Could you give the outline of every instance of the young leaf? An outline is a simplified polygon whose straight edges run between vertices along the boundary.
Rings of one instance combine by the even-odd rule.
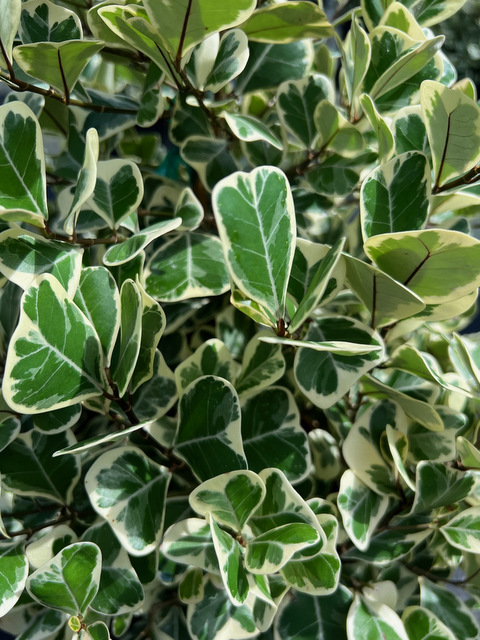
[[[427,81],[421,85],[421,103],[430,146],[432,153],[434,179],[434,190],[454,178],[464,173],[478,161],[478,150],[480,143],[480,109],[476,103],[459,90],[450,89],[437,82]]]
[[[31,574],[27,582],[27,589],[30,595],[38,602],[45,606],[62,611],[71,615],[84,615],[95,596],[99,587],[101,564],[101,552],[97,545],[89,542],[78,542],[64,548],[50,561]]]
[[[28,561],[25,553],[23,541],[14,543],[4,542],[0,543],[0,616],[3,616],[14,607],[24,590],[28,575]]]
[[[128,262],[138,256],[151,242],[169,232],[174,230],[180,226],[182,222],[181,217],[175,217],[174,219],[157,223],[146,228],[130,237],[124,242],[114,245],[107,250],[103,258],[103,263],[107,266],[116,266]]]
[[[108,521],[124,548],[133,556],[145,556],[154,550],[162,538],[166,495],[170,478],[165,468],[152,461],[139,449],[132,447],[122,447],[108,451],[99,457],[90,468],[85,478],[85,486],[91,502],[96,512]]]
[[[278,139],[262,121],[250,115],[232,114],[223,111],[223,116],[232,132],[238,139],[248,142],[263,140],[267,142],[276,148],[281,150],[283,146],[282,142]]]
[[[189,385],[180,399],[177,437],[175,445],[175,453],[185,460],[197,477],[203,481],[228,471],[243,469],[247,466],[243,450],[240,427],[240,410],[238,396],[229,382],[212,375],[199,378]]]
[[[243,562],[243,554],[242,547],[238,541],[229,533],[222,530],[215,520],[213,516],[210,519],[211,534],[220,569],[221,576],[226,590],[232,602],[238,606],[244,603],[249,593],[249,588],[247,574]]]
[[[141,384],[135,392],[133,396],[133,409],[136,415],[139,420],[152,421],[157,420],[167,413],[177,400],[177,393],[175,377],[171,369],[167,365],[163,356],[158,350],[155,350],[152,368],[152,377]],[[135,373],[132,379],[135,380]]]
[[[293,257],[296,232],[294,216],[294,206],[289,185],[284,173],[273,167],[261,167],[249,173],[238,172],[219,182],[212,193],[212,201],[227,264],[232,278],[239,289],[265,308],[278,320],[284,317],[287,285]],[[243,222],[241,226],[237,225],[239,216]]]
[[[100,341],[105,358],[106,365],[109,366],[120,324],[120,296],[113,276],[104,267],[86,267],[82,271],[78,288],[75,293],[74,302],[89,320],[95,329]]]
[[[249,55],[248,40],[244,31],[237,29],[232,29],[222,35],[219,42],[218,51],[212,67],[205,81],[205,86],[199,88],[216,93],[237,77],[244,69],[247,63]]]
[[[236,389],[239,394],[246,393],[255,389],[258,390],[276,382],[283,376],[285,369],[285,360],[283,356],[281,346],[277,345],[268,344],[260,340],[262,334],[253,337],[248,343],[244,351],[242,363],[242,368],[241,373],[235,385]]]
[[[365,114],[370,122],[376,136],[378,144],[378,158],[380,163],[382,164],[388,161],[391,157],[395,148],[395,142],[390,128],[384,118],[382,118],[378,112],[372,99],[368,94],[362,94],[360,97],[360,103]]]
[[[362,229],[364,240],[379,234],[415,230],[423,228],[427,220],[429,208],[430,190],[430,168],[426,157],[422,154],[415,152],[407,152],[378,167],[371,173],[367,177],[362,184],[360,198]]]
[[[371,53],[371,45],[367,34],[359,24],[357,19],[353,17],[350,30],[342,46],[338,38],[337,40],[342,58],[343,66],[345,73],[345,82],[350,104],[350,111],[353,116],[356,109],[355,104],[359,90],[370,63]]]
[[[40,219],[45,220],[48,216],[46,193],[45,161],[41,131],[39,123],[31,109],[24,103],[18,101],[0,107],[0,166],[2,166],[2,179],[0,189],[0,209],[15,209],[34,213]],[[17,3],[10,3],[12,9],[7,11],[6,22],[7,28],[13,17],[14,7]],[[17,141],[23,142],[20,146]]]
[[[259,477],[251,471],[234,471],[214,477],[204,482],[189,495],[190,506],[199,514],[205,516],[208,512],[212,515],[218,525],[222,525],[228,527],[237,533],[241,532],[246,521],[255,511],[265,496],[265,486]]]
[[[43,274],[22,296],[20,322],[12,337],[5,366],[3,393],[8,404],[17,411],[29,413],[39,413],[72,405],[102,393],[103,381],[103,357],[99,340],[94,328],[76,305],[71,300],[53,275]]]
[[[123,396],[126,392],[134,371],[140,351],[142,334],[142,317],[143,309],[141,292],[136,284],[130,280],[126,280],[123,284],[120,293],[120,334],[117,340],[112,356],[112,362],[111,366],[112,378],[117,386],[119,398]]]

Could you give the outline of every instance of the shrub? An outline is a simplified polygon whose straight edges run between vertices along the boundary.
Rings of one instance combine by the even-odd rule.
[[[87,638],[231,640],[254,637],[264,640],[421,640],[425,638],[472,640],[480,633],[472,610],[480,596],[480,452],[476,446],[479,424],[480,334],[461,334],[473,312],[480,279],[480,242],[473,236],[480,209],[480,110],[472,81],[459,79],[430,28],[459,9],[463,0],[386,2],[366,0],[346,12],[338,5],[329,21],[316,2],[118,0],[119,4],[44,0],[0,0],[0,78],[7,94],[0,111],[0,318],[3,371],[0,436],[1,503],[0,628],[24,640]]]

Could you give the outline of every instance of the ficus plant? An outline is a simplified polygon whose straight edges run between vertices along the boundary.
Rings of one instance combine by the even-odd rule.
[[[361,0],[360,6],[333,3],[328,18],[319,3],[302,0],[116,0],[0,0],[0,273],[0,353],[3,377],[0,405],[0,629],[22,640],[106,639],[237,640],[475,640],[480,632],[473,609],[480,607],[480,334],[465,332],[474,313],[480,277],[480,241],[474,236],[480,219],[480,112],[473,81],[458,76],[442,49],[443,39],[429,29],[460,9],[464,0]]]

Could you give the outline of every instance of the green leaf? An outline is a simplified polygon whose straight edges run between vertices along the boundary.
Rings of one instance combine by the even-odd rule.
[[[338,155],[331,155],[317,165],[307,174],[308,182],[315,191],[323,195],[332,196],[346,196],[352,192],[359,180],[359,174],[356,168],[352,167],[352,160]]]
[[[378,267],[418,295],[426,304],[439,304],[462,297],[477,288],[480,283],[480,242],[474,238],[456,231],[427,229],[418,231],[398,232],[394,234],[385,234],[369,238],[365,244],[365,251],[368,257],[376,263]]]
[[[30,621],[26,629],[18,636],[19,640],[42,640],[47,637],[57,634],[65,627],[65,621],[66,615],[62,612],[44,608],[37,612]]]
[[[282,568],[291,558],[297,552],[318,542],[320,538],[318,531],[312,525],[297,522],[283,525],[265,532],[248,541],[246,551],[245,563],[249,572],[257,574],[267,574],[274,573]]]
[[[358,478],[372,490],[380,496],[397,496],[396,480],[394,470],[385,460],[376,441],[375,426],[380,417],[384,418],[384,410],[386,413],[388,424],[392,424],[395,418],[399,419],[402,413],[399,407],[391,403],[386,402],[382,404],[378,403],[371,406],[358,418],[349,431],[342,448],[342,452],[348,465]]]
[[[265,496],[265,486],[259,477],[251,471],[234,471],[214,477],[204,482],[189,495],[189,502],[192,508],[199,514],[204,516],[208,513],[212,515],[218,525],[222,525],[228,527],[237,533],[241,532],[247,520],[255,511]]]
[[[141,337],[140,346],[134,372],[131,381],[131,387],[133,393],[145,382],[151,379],[154,373],[154,361],[159,340],[165,331],[166,321],[165,313],[159,304],[144,291],[140,284],[136,284],[141,296],[142,312],[141,327]]]
[[[409,0],[405,4],[408,6],[419,23],[424,27],[429,27],[445,20],[458,11],[464,4],[466,0],[427,0],[427,3],[420,0]]]
[[[479,629],[478,625],[473,614],[464,602],[455,594],[439,585],[435,584],[423,577],[419,577],[420,588],[421,606],[431,612],[441,620],[445,626],[451,630],[455,638],[461,638],[466,640],[473,639],[478,637]]]
[[[115,281],[109,271],[103,267],[86,267],[82,271],[78,288],[75,294],[74,301],[77,306],[84,314],[92,324],[99,338],[105,358],[106,364],[109,365],[120,325],[120,296]]]
[[[201,233],[190,232],[168,240],[155,252],[148,263],[145,276],[146,288],[147,293],[158,300],[170,302],[211,295],[219,295],[225,292],[229,286],[229,279],[223,255],[221,242],[214,236]]]
[[[17,210],[31,212],[44,219],[48,217],[46,193],[45,161],[41,131],[39,123],[31,109],[24,103],[17,101],[0,107],[0,164],[2,168],[2,179],[0,189],[0,209]],[[12,16],[7,9],[6,26],[12,18],[16,2],[11,4]],[[5,3],[1,3],[0,12]],[[19,139],[23,144],[18,144]]]
[[[361,595],[357,595],[350,608],[347,619],[347,635],[350,640],[408,640],[407,634],[400,618],[391,608],[384,604],[364,599]]]
[[[226,472],[246,468],[247,464],[244,455],[241,436],[239,399],[235,391],[229,382],[215,376],[202,376],[189,385],[180,398],[177,436],[174,451],[179,457],[185,460],[197,477],[203,481]]]
[[[444,427],[441,417],[438,413],[432,406],[425,402],[400,391],[381,382],[377,379],[367,374],[363,379],[362,384],[365,391],[372,397],[381,398],[388,398],[399,405],[410,419],[419,423],[423,426],[432,431],[442,431]]]
[[[182,230],[186,229],[193,230],[197,228],[204,218],[204,211],[202,205],[191,188],[187,187],[180,193],[174,212],[174,215],[182,220],[180,228]]]
[[[438,51],[444,42],[444,36],[439,36],[428,40],[418,41],[397,30],[390,27],[378,26],[369,34],[372,45],[372,56],[369,71],[366,75],[364,89],[373,100],[377,100],[389,92],[403,84],[422,70]]]
[[[346,341],[355,344],[379,348],[363,354],[342,355],[327,351],[318,351],[314,349],[303,347],[299,348],[295,357],[294,370],[296,382],[303,393],[317,406],[321,408],[328,408],[344,395],[358,379],[383,359],[383,348],[380,336],[364,325],[351,318],[337,316],[323,318],[311,323],[304,340],[312,342],[325,342]]]
[[[259,9],[242,25],[242,29],[247,35],[250,40],[268,43],[287,43],[306,38],[327,38],[333,35],[333,28],[329,23],[324,12],[318,6],[302,1],[294,1],[287,4],[275,5]]]
[[[81,540],[92,542],[100,548],[102,555],[102,567],[98,592],[91,604],[93,610],[106,615],[120,615],[137,609],[144,599],[144,590],[130,563],[127,553],[121,546],[114,534],[109,524],[104,522],[90,527],[83,536]]]
[[[87,132],[85,140],[85,146],[83,163],[79,171],[73,198],[69,212],[64,222],[64,230],[68,235],[72,235],[75,231],[79,213],[82,207],[91,196],[96,186],[97,168],[99,152],[99,139],[97,130],[91,127]]]
[[[125,394],[132,378],[140,350],[142,334],[142,315],[143,311],[142,296],[138,286],[131,280],[126,280],[123,284],[120,293],[120,334],[117,340],[112,356],[111,372],[112,378],[117,385],[119,398]]]
[[[328,149],[337,153],[342,156],[355,158],[364,148],[365,144],[362,135],[358,129],[346,120],[337,108],[328,100],[323,100],[315,106],[314,117],[314,123],[319,136],[317,143],[318,147],[323,150]]]
[[[64,289],[52,275],[44,274],[23,294],[19,325],[12,336],[6,362],[3,389],[5,400],[13,409],[31,414],[72,405],[101,393],[103,382],[103,360],[99,340],[93,327],[77,306],[69,299]]]
[[[107,250],[103,257],[103,263],[107,266],[116,266],[132,260],[140,254],[151,242],[167,233],[176,229],[181,225],[182,221],[181,217],[175,217],[174,219],[157,223],[146,228],[130,237],[124,242],[114,245]]]
[[[232,114],[223,111],[223,116],[232,132],[238,139],[248,142],[262,140],[267,142],[276,148],[281,150],[283,146],[282,142],[278,139],[262,121],[250,115]]]
[[[0,3],[0,39],[9,63],[12,61],[12,50],[14,41],[16,36],[20,21],[22,3],[21,0],[3,0]],[[8,71],[8,66],[2,53],[0,53],[0,67]]]
[[[360,104],[372,127],[378,142],[378,158],[380,163],[382,164],[388,161],[393,154],[395,146],[395,141],[389,126],[385,120],[380,115],[377,110],[373,101],[368,94],[362,94],[360,97]]]
[[[429,147],[426,129],[421,110],[419,105],[402,108],[394,117],[392,121],[392,127],[395,139],[395,147],[398,155],[409,151],[417,150],[423,153],[428,153]]]
[[[315,272],[301,301],[289,325],[289,332],[294,334],[308,318],[318,305],[324,295],[326,290],[340,259],[343,248],[345,244],[345,238],[341,238],[336,242],[322,259],[318,268]]]
[[[221,181],[216,186],[212,194],[212,202],[223,247],[226,261],[235,284],[245,294],[264,307],[277,319],[281,319],[285,312],[285,303],[287,287],[293,257],[296,232],[293,201],[288,181],[284,173],[273,167],[260,167],[250,173],[238,172]],[[243,221],[242,225],[238,225],[239,216]]]
[[[277,87],[285,80],[298,80],[304,77],[313,60],[313,52],[308,40],[299,40],[301,41],[285,44],[266,44],[253,42],[249,44],[250,57],[244,71],[236,80],[236,89],[239,94],[259,90],[263,90]]]
[[[276,382],[282,377],[285,371],[285,362],[280,345],[266,343],[261,340],[262,334],[257,334],[248,343],[243,353],[242,366],[241,372],[235,386],[238,393],[243,394],[254,390],[258,390]]]
[[[165,77],[164,72],[152,61],[145,77],[139,110],[137,116],[137,123],[139,127],[148,128],[154,126],[163,114],[165,106],[161,88],[162,83]]]
[[[427,81],[421,85],[421,104],[432,155],[435,188],[445,184],[449,179],[454,178],[464,173],[478,161],[478,150],[480,143],[480,109],[476,103],[461,91],[450,89],[437,82]]]
[[[265,389],[258,390],[248,394],[242,404],[242,438],[249,469],[258,473],[263,469],[269,467],[275,467],[282,471],[292,483],[303,478],[310,468],[310,454],[306,434],[300,423],[300,417],[298,409],[292,394],[283,387],[270,386]]]
[[[46,435],[36,430],[32,430],[21,435],[0,453],[0,467],[2,471],[2,481],[4,486],[16,494],[23,495],[46,497],[60,504],[69,504],[80,475],[80,463],[78,459],[69,457],[53,461],[52,456],[58,448],[70,446],[76,442],[71,430],[53,435]]]
[[[208,35],[234,27],[244,22],[252,13],[256,5],[254,0],[233,0],[219,12],[215,0],[190,0],[187,5],[183,3],[171,3],[167,0],[145,0],[143,4],[148,14],[162,44],[174,59],[180,60],[194,45],[200,42]]]
[[[239,75],[244,69],[249,57],[248,40],[244,32],[238,29],[232,29],[222,35],[220,39],[215,60],[205,80],[204,87],[201,82],[199,88],[215,93],[218,92]]]
[[[2,419],[0,423],[0,452],[2,451],[14,441],[20,432],[21,424],[19,419],[12,417],[8,417]]]
[[[314,117],[315,108],[323,99],[334,101],[333,88],[329,79],[325,76],[318,74],[299,80],[285,82],[279,87],[276,105],[280,121],[286,129],[290,133],[302,144],[304,149],[313,149],[318,139],[318,133]]]
[[[66,547],[51,560],[36,571],[28,578],[27,585],[28,592],[36,601],[45,606],[62,611],[71,615],[84,615],[98,591],[101,567],[101,553],[97,545],[89,542],[78,542]]]
[[[297,241],[291,273],[288,285],[288,293],[294,300],[297,305],[303,300],[313,280],[319,272],[323,272],[321,265],[324,258],[329,254],[331,247],[327,245],[309,241],[297,237]],[[324,293],[319,303],[325,304],[335,297],[342,287],[345,279],[345,262],[341,257],[337,263],[326,286]]]
[[[71,453],[74,454],[81,453],[101,444],[106,443],[114,442],[125,439],[132,433],[143,428],[148,427],[151,423],[139,423],[139,424],[123,429],[123,430],[107,434],[91,437],[74,444],[58,450],[53,453],[53,457],[55,457]]]
[[[426,158],[423,154],[416,152],[407,152],[378,167],[368,175],[362,184],[360,198],[362,229],[364,240],[379,234],[415,230],[423,228],[426,223],[429,209],[430,187],[430,176],[431,172]]]
[[[296,592],[295,599],[289,599],[281,609],[275,621],[275,631],[279,638],[294,640],[326,639],[347,640],[345,629],[347,614],[353,596],[346,587],[340,586],[334,594],[325,596],[313,596]]]
[[[133,409],[138,419],[151,421],[159,419],[167,413],[177,400],[177,394],[176,383],[174,374],[165,362],[165,359],[157,349],[154,354],[154,358],[152,368],[153,374],[151,378],[142,384],[135,392],[133,396]]]
[[[194,567],[187,570],[183,576],[178,589],[178,594],[181,601],[187,604],[197,602],[201,600],[203,596],[203,585],[202,583],[203,573],[201,569],[197,567]]]
[[[478,507],[472,507],[463,511],[458,515],[453,517],[449,522],[441,527],[440,530],[449,544],[467,553],[480,553],[480,511]]]
[[[46,239],[17,227],[8,229],[0,234],[0,271],[10,281],[25,290],[34,283],[36,277],[45,273],[53,274],[70,296],[74,295],[80,278],[83,250],[66,244]]]
[[[470,467],[476,469],[480,469],[480,451],[471,443],[463,436],[458,436],[456,440],[456,450],[459,457],[464,467]]]
[[[213,541],[223,582],[228,595],[233,603],[238,606],[244,603],[249,593],[249,588],[247,574],[243,562],[243,556],[242,547],[238,541],[232,537],[232,535],[222,530],[216,522],[214,516],[210,520],[210,526]]]
[[[184,391],[187,386],[196,379],[205,375],[214,375],[225,379],[233,383],[236,377],[237,369],[238,365],[234,361],[230,353],[223,342],[215,338],[204,342],[194,353],[179,364],[175,371],[175,376],[179,392]]]
[[[408,635],[409,640],[426,640],[430,639],[441,640],[455,640],[455,637],[449,629],[430,611],[424,608],[417,606],[409,606],[403,611],[402,620]]]
[[[345,76],[345,83],[351,109],[351,113],[354,114],[357,95],[370,63],[371,53],[371,45],[367,34],[364,29],[360,26],[354,15],[352,18],[351,27],[342,46],[337,37],[337,44],[339,45]]]
[[[44,433],[51,434],[60,433],[76,425],[81,415],[82,409],[81,403],[58,410],[35,415],[33,419],[34,428]]]
[[[478,484],[480,477],[480,473],[475,471],[461,471],[448,467],[444,464],[430,461],[421,461],[417,467],[416,489],[415,498],[412,508],[412,513],[430,512],[443,506],[447,506],[462,500],[468,495],[474,491]]]
[[[381,327],[414,315],[422,311],[425,307],[425,303],[415,294],[407,288],[379,269],[363,261],[345,254],[346,274],[346,283],[352,291],[363,303],[371,314],[371,323],[373,327]]]
[[[341,566],[340,559],[336,550],[338,527],[338,523],[335,517],[327,514],[317,515],[317,529],[323,533],[320,542],[297,552],[293,557],[281,570],[281,574],[285,581],[296,590],[313,596],[328,595],[334,593],[338,588]]]
[[[177,562],[190,565],[218,575],[219,571],[218,562],[214,547],[210,526],[204,519],[194,518],[189,518],[180,522],[173,524],[165,533],[162,544],[162,552],[169,558]]]
[[[255,625],[252,613],[246,604],[239,606],[233,603],[224,589],[220,589],[214,585],[210,576],[206,575],[203,579],[203,597],[201,601],[188,605],[187,614],[188,629],[193,640],[213,640],[217,638],[227,638],[231,640],[238,638],[244,639],[257,636],[259,632]]]
[[[11,543],[3,542],[0,545],[0,616],[3,616],[14,607],[24,590],[28,575],[28,561],[25,554],[24,541]]]
[[[92,504],[97,513],[107,520],[124,548],[133,556],[144,556],[152,552],[158,545],[162,537],[166,497],[170,476],[166,469],[151,460],[139,449],[132,447],[122,447],[108,451],[99,457],[86,473],[85,486]]]
[[[338,508],[342,517],[344,527],[350,538],[357,548],[361,550],[367,549],[372,535],[377,526],[384,516],[389,506],[389,500],[387,495],[381,495],[373,491],[358,478],[351,470],[347,469],[343,474],[340,483],[340,487],[337,499]]]
[[[96,622],[88,625],[87,630],[87,637],[91,640],[111,640],[109,630],[105,622],[101,621]]]
[[[30,0],[27,2],[23,2],[19,31],[20,38],[23,43],[46,42],[60,42],[68,40],[80,40],[82,37],[82,27],[81,22],[77,14],[61,6],[56,5],[47,0]]]
[[[237,165],[232,155],[229,150],[229,146],[225,140],[197,135],[193,135],[186,140],[181,149],[181,158],[191,167],[196,170],[202,182],[207,190],[211,191],[219,181],[233,173],[237,170]]]
[[[74,88],[79,77],[91,58],[103,48],[104,43],[100,42],[81,40],[68,40],[64,42],[38,42],[31,44],[25,44],[14,47],[14,59],[22,70],[27,74],[46,83],[55,88],[67,97]]]
[[[98,162],[96,182],[93,194],[89,201],[90,208],[103,219],[112,230],[117,230],[125,220],[135,212],[143,198],[143,180],[138,166],[131,161],[120,159],[114,159]]]

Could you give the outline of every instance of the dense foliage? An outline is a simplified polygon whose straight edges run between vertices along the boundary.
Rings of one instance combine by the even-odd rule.
[[[473,81],[458,77],[431,28],[461,9],[464,0],[362,0],[360,6],[337,5],[329,22],[316,1],[120,0],[97,3],[85,0],[0,0],[0,80],[6,96],[0,111],[0,320],[3,379],[0,403],[0,628],[22,640],[79,639],[231,640],[257,637],[263,640],[475,640],[480,632],[472,609],[480,603],[480,452],[479,448],[480,335],[460,333],[474,312],[480,278],[480,242],[474,236],[480,213],[480,113]]]

